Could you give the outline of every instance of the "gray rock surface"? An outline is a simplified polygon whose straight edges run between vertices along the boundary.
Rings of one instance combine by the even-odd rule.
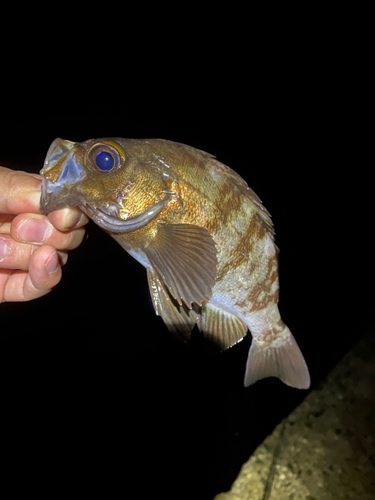
[[[375,351],[375,333],[372,329],[363,337],[328,375],[285,420],[281,422],[259,447],[244,466],[229,492],[217,495],[214,500],[337,500],[341,499],[370,500],[375,498]]]

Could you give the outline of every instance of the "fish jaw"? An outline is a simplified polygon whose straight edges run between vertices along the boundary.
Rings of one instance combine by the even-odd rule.
[[[93,207],[84,203],[78,207],[90,218],[102,229],[111,233],[127,233],[141,228],[145,226],[155,218],[167,205],[172,197],[168,196],[165,199],[161,200],[143,212],[137,215],[124,220],[118,217],[115,217],[97,207]]]
[[[43,177],[42,184],[40,205],[42,213],[47,214],[55,210],[62,208],[80,206],[80,198],[73,188],[87,176],[82,164],[82,160],[85,150],[80,144],[61,139],[55,139],[48,150],[44,165],[40,173]]]

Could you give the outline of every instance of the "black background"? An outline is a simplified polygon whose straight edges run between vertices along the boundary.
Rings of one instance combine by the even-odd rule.
[[[53,56],[20,55],[3,74],[0,150],[1,166],[38,172],[51,141],[57,137],[76,141],[109,136],[171,139],[208,151],[242,175],[260,197],[273,217],[280,254],[281,310],[283,318],[293,332],[309,364],[313,388],[342,357],[373,319],[373,237],[371,175],[373,156],[369,156],[367,77],[366,63],[343,42],[317,45],[317,34],[312,29],[310,36],[291,39],[279,32],[270,43],[247,44],[240,57],[211,50],[173,55],[171,45],[160,52],[147,51],[138,56],[138,66],[127,57],[99,50]],[[158,492],[165,498],[211,500],[217,493],[227,490],[254,449],[307,394],[269,378],[245,390],[242,384],[250,337],[220,356],[207,352],[197,332],[188,348],[171,340],[161,319],[155,316],[149,295],[145,270],[105,234],[90,222],[87,241],[71,253],[60,283],[50,295],[30,303],[2,304],[0,310],[3,434],[2,452],[7,462],[6,475],[15,489],[25,486],[52,493],[74,487],[83,492],[103,490],[147,498]]]

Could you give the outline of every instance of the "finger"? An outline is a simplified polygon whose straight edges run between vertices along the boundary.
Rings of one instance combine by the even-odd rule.
[[[0,233],[4,233],[8,234],[10,233],[10,229],[11,223],[14,217],[14,214],[13,216],[9,215],[1,215],[0,213]]]
[[[30,259],[29,271],[15,271],[12,273],[8,270],[0,270],[0,301],[26,301],[38,298],[48,293],[61,279],[61,268],[56,250],[50,246],[44,246],[36,249]]]
[[[0,234],[0,268],[4,269],[21,270],[28,270],[30,266],[30,262],[33,254],[41,247],[37,245],[16,242],[10,235]],[[64,252],[58,252],[60,256],[62,264],[65,264],[67,260],[67,254]]]
[[[54,211],[48,214],[48,218],[55,228],[60,231],[65,231],[80,228],[87,224],[89,220],[87,216],[83,212],[77,208],[65,208],[58,210]]]
[[[41,180],[35,175],[27,174],[26,172],[11,170],[0,166],[0,214],[15,214],[33,212],[40,213],[40,198]]]
[[[37,248],[35,245],[32,245],[15,242],[11,236],[6,234],[0,234],[0,267],[3,269],[10,269],[14,270],[18,269],[23,270],[28,270],[30,258],[32,254]]]
[[[40,214],[20,214],[13,219],[11,226],[10,234],[16,241],[24,243],[31,243],[36,245],[47,244],[51,245],[60,250],[70,250],[79,246],[84,238],[85,231],[82,227],[71,231],[62,232],[57,230],[51,223],[48,217]]]

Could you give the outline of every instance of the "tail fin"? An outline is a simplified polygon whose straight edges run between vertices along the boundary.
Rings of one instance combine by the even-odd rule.
[[[306,363],[300,350],[292,334],[288,330],[288,335],[286,339],[269,345],[262,345],[253,338],[248,357],[244,382],[245,387],[250,385],[263,378],[270,377],[277,377],[287,385],[301,389],[307,389],[310,385],[310,375]]]

